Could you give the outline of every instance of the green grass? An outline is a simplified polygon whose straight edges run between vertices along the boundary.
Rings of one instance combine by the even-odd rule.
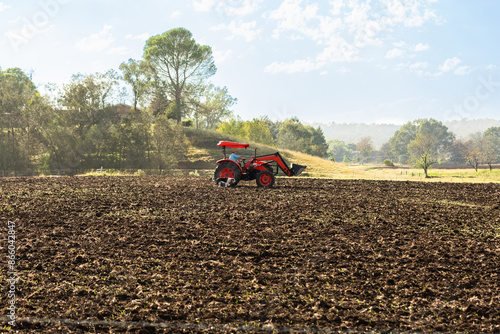
[[[396,166],[396,168],[387,168],[380,165],[358,165],[350,167],[352,168],[365,171],[369,179],[401,180],[435,182],[463,182],[486,183],[492,182],[495,183],[500,183],[500,170],[481,169],[476,172],[475,170],[466,166],[460,169],[452,168],[448,169],[444,168],[432,168],[428,170],[429,178],[425,178],[424,170],[405,166]]]

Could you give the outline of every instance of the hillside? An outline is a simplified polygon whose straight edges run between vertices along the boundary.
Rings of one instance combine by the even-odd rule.
[[[277,152],[278,148],[247,141],[246,140],[212,131],[200,130],[189,128],[184,128],[185,133],[188,138],[190,145],[188,149],[186,159],[179,164],[180,168],[185,169],[208,170],[213,170],[216,166],[215,162],[223,157],[221,148],[216,146],[219,141],[224,140],[239,142],[249,143],[250,147],[244,150],[240,150],[240,156],[249,157],[256,155],[254,149],[257,148],[257,155],[262,155]],[[295,163],[309,166],[302,176],[342,178],[363,177],[365,172],[360,170],[356,170],[340,164],[317,157],[302,153],[293,151],[280,149],[279,151],[287,161],[288,164]]]

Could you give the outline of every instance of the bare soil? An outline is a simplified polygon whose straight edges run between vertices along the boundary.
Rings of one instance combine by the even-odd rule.
[[[0,179],[0,220],[6,229],[8,219],[16,222],[18,283],[16,301],[16,330],[25,333],[97,332],[101,333],[232,332],[242,328],[248,331],[330,330],[381,331],[500,332],[500,185],[308,179],[279,179],[273,189],[258,189],[253,182],[241,182],[237,188],[219,188],[206,178],[130,177],[60,177],[56,178],[18,178]],[[7,262],[0,273],[2,284],[0,315],[7,315],[6,280]],[[89,320],[83,323],[55,322],[47,319]],[[6,253],[6,238],[2,238],[2,253]],[[158,327],[159,323],[170,324],[167,328]]]

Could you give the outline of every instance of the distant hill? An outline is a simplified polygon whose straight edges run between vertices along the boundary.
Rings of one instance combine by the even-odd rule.
[[[477,120],[467,120],[451,121],[443,123],[455,134],[457,139],[466,139],[472,134],[479,132],[483,133],[486,130],[491,127],[500,127],[500,120],[486,119],[479,119]]]
[[[364,137],[371,137],[371,138],[376,149],[380,148],[380,146],[388,141],[401,126],[394,124],[376,124],[354,123],[337,123],[333,122],[328,124],[318,123],[313,123],[312,126],[321,128],[325,136],[326,140],[338,139],[342,140],[346,143],[358,143]],[[490,127],[500,126],[500,120],[486,119],[471,120],[466,119],[443,122],[456,136],[457,139],[465,139],[475,132],[483,132]]]
[[[383,144],[388,141],[391,136],[401,127],[401,125],[387,124],[375,124],[353,123],[348,124],[344,123],[339,123],[339,124],[332,122],[333,123],[326,124],[316,123],[312,124],[315,128],[319,126],[323,132],[326,140],[338,139],[342,140],[346,143],[358,143],[363,137],[371,137],[374,145],[377,149]]]

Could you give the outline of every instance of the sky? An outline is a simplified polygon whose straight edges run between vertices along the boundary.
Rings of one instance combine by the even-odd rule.
[[[283,120],[294,116],[307,123],[385,123],[400,124],[420,118],[433,118],[443,122],[463,119],[500,118],[500,41],[496,33],[500,30],[500,1],[494,0],[205,0],[26,0],[20,1],[0,0],[0,69],[18,67],[32,74],[33,82],[42,89],[47,82],[62,85],[70,82],[72,75],[118,70],[119,65],[131,58],[141,60],[145,41],[150,37],[180,27],[190,30],[196,42],[212,47],[217,73],[209,80],[218,86],[225,87],[238,102],[233,108],[234,114],[246,120],[266,115],[273,120]]]

